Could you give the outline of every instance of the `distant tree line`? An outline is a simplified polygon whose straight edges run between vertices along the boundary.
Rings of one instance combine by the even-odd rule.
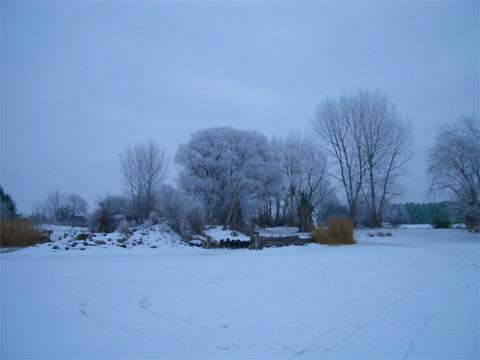
[[[310,231],[335,216],[347,217],[356,225],[377,227],[385,223],[432,223],[445,218],[464,221],[472,226],[479,223],[480,207],[479,134],[478,121],[462,117],[457,124],[442,128],[430,153],[428,170],[432,180],[432,191],[452,195],[450,203],[426,204],[396,204],[403,191],[399,181],[405,173],[405,167],[412,156],[410,126],[386,95],[379,91],[361,91],[334,99],[328,97],[319,106],[307,135],[292,133],[282,138],[277,137],[269,138],[257,131],[218,127],[198,130],[192,134],[187,142],[180,145],[172,160],[179,172],[174,185],[166,184],[167,174],[172,162],[170,156],[155,142],[139,143],[126,149],[120,156],[120,170],[125,192],[117,195],[107,194],[98,199],[93,211],[89,212],[87,202],[75,194],[50,193],[44,201],[35,207],[35,218],[63,223],[82,222],[105,232],[133,223],[147,222],[154,223],[165,221],[176,231],[185,237],[201,232],[205,223],[222,225],[226,228],[249,231],[253,225],[266,226],[296,226],[301,231]]]
[[[406,212],[407,210],[409,221],[405,223],[417,224],[431,224],[439,226],[448,227],[450,224],[464,222],[465,220],[457,210],[458,206],[454,203],[449,201],[441,201],[443,202],[429,203],[412,203],[412,202],[404,204]]]

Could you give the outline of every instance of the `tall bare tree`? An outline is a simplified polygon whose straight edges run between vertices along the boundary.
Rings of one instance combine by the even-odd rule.
[[[154,208],[155,194],[159,186],[166,177],[169,164],[169,159],[165,151],[159,147],[157,143],[151,141],[147,143],[139,143],[132,147],[127,148],[125,152],[120,156],[121,172],[126,186],[132,202],[132,216],[138,219],[145,219]]]
[[[462,117],[454,124],[441,128],[440,132],[436,139],[436,142],[430,150],[428,171],[431,179],[431,186],[433,191],[444,192],[451,195],[458,204],[462,212],[466,222],[470,227],[475,226],[480,224],[480,124],[477,118]]]
[[[377,91],[373,93],[363,92],[358,93],[359,106],[364,114],[360,121],[360,128],[363,156],[366,162],[367,177],[362,189],[369,211],[370,225],[376,227],[381,226],[386,202],[398,195],[401,189],[397,181],[411,157],[410,128],[398,113],[394,104],[388,100],[387,96],[383,93]]]
[[[318,108],[316,118],[313,123],[313,128],[320,138],[320,143],[322,147],[336,166],[337,171],[330,174],[340,182],[344,190],[351,219],[356,225],[357,219],[357,213],[361,199],[361,192],[366,172],[366,163],[362,147],[362,142],[360,128],[361,119],[364,115],[363,110],[359,105],[358,100],[353,96],[348,97],[342,96],[338,100],[326,98]]]
[[[349,96],[343,96],[336,100],[327,99],[320,105],[314,124],[314,129],[321,138],[321,143],[336,165],[336,172],[332,174],[341,184],[344,190],[351,218],[355,224],[358,218],[359,203],[364,202],[368,205],[370,222],[371,226],[381,226],[382,216],[387,201],[400,193],[397,180],[411,156],[410,145],[410,133],[409,128],[398,113],[394,104],[390,102],[385,94],[379,91],[372,92],[361,91],[356,94]]]

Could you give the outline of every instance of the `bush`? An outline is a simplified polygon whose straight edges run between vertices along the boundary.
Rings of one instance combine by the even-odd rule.
[[[442,228],[444,229],[449,228],[451,227],[451,223],[450,220],[446,219],[435,219],[434,218],[433,223],[434,228],[438,229]]]
[[[315,243],[322,244],[333,244],[333,240],[330,236],[328,232],[328,229],[324,228],[315,228],[311,234],[312,238]]]
[[[17,218],[15,219],[2,219],[0,222],[0,247],[25,247],[34,245],[43,242],[44,238],[42,234],[37,230],[32,222],[26,219],[21,219]]]
[[[353,237],[353,225],[348,219],[344,218],[330,218],[328,221],[328,228],[318,228],[313,231],[312,234],[313,241],[320,244],[335,245],[340,245],[355,244],[356,242]]]
[[[114,232],[122,220],[126,219],[127,207],[127,201],[125,198],[118,196],[107,195],[104,197],[99,199],[97,203],[97,207],[92,215],[91,224],[92,230],[99,232],[108,233]]]

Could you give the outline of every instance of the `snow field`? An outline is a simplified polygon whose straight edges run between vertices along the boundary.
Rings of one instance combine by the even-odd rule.
[[[357,245],[328,247],[314,244],[301,247],[270,248],[261,251],[216,249],[208,250],[184,246],[136,247],[130,249],[97,247],[82,251],[52,251],[44,246],[1,254],[1,357],[36,357],[53,358],[78,357],[243,358],[410,358],[427,357],[474,358],[479,356],[479,236],[462,230],[404,229],[393,231],[392,238],[368,237],[367,230],[356,231]]]

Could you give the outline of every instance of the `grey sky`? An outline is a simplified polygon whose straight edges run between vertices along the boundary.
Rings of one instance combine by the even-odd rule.
[[[173,154],[178,144],[187,140],[191,131],[210,126],[225,125],[258,130],[268,135],[283,135],[292,130],[307,131],[317,103],[323,98],[362,89],[384,89],[413,126],[415,155],[404,183],[407,190],[404,200],[427,201],[426,148],[432,143],[437,125],[455,120],[461,114],[479,114],[479,2],[449,2],[401,3],[379,2],[354,3],[316,2],[152,2],[148,3],[118,2],[51,3],[1,2],[1,184],[15,199],[21,211],[30,211],[31,205],[53,190],[78,193],[91,201],[107,191],[114,193],[121,191],[118,155],[128,145],[152,138]]]

